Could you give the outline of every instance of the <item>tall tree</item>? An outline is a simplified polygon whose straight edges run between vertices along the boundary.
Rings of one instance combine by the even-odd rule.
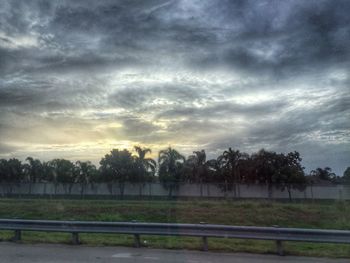
[[[227,180],[227,171],[225,167],[225,163],[223,160],[222,155],[216,159],[212,159],[207,161],[208,171],[209,171],[209,175],[211,182],[213,182],[224,192],[225,196],[225,198],[228,192],[229,191],[233,189],[229,187]]]
[[[239,194],[239,184],[241,180],[239,171],[240,162],[242,159],[246,157],[246,155],[241,153],[239,150],[234,150],[231,148],[227,149],[229,150],[224,151],[221,157],[224,166],[227,172],[228,173],[224,173],[224,178],[225,184],[231,185],[234,193],[234,197],[237,197],[237,191]]]
[[[350,184],[350,167],[349,168],[348,166],[344,172],[343,177],[342,179],[343,183],[348,184]]]
[[[52,170],[54,183],[55,185],[55,191],[56,193],[58,184],[62,184],[63,187],[66,194],[70,194],[75,181],[76,176],[76,172],[74,164],[71,161],[63,159],[52,159],[54,160],[50,161],[50,165]]]
[[[158,159],[159,167],[159,179],[162,184],[169,192],[169,197],[171,197],[173,191],[178,189],[180,182],[183,181],[183,167],[185,160],[184,156],[174,149],[168,146],[168,148],[160,151]]]
[[[262,149],[256,153],[252,155],[252,158],[254,162],[255,170],[255,177],[257,181],[261,184],[263,184],[267,185],[269,198],[272,198],[273,185],[276,184],[277,179],[278,175],[278,154],[274,152],[267,151],[264,149]]]
[[[146,157],[148,153],[152,153],[150,148],[143,148],[139,146],[134,146],[134,150],[135,150],[137,154],[135,157],[136,173],[133,182],[138,183],[140,187],[139,191],[140,197],[142,193],[142,188],[143,188],[146,182],[151,182],[154,178],[155,173],[156,169],[156,161],[151,158]]]
[[[101,175],[103,179],[107,184],[111,193],[113,193],[113,184],[118,183],[119,188],[120,192],[120,196],[122,199],[124,195],[125,183],[130,180],[134,176],[136,172],[136,168],[133,156],[129,151],[125,149],[121,151],[117,149],[113,149],[110,154],[106,154],[104,158],[102,158],[100,162],[101,168],[100,166]]]
[[[323,180],[331,182],[335,182],[336,178],[336,174],[331,171],[333,170],[329,167],[324,167],[326,168],[317,168],[316,170],[312,170],[310,174],[310,175],[320,179]]]
[[[276,184],[282,191],[287,190],[290,202],[292,201],[291,190],[293,189],[297,189],[301,191],[305,190],[306,185],[307,181],[303,169],[305,168],[300,165],[302,160],[299,153],[295,151],[296,152],[291,152],[286,155],[282,154],[279,154],[279,165],[276,172],[277,176],[276,177]]]
[[[75,162],[76,175],[75,182],[79,184],[80,186],[80,194],[82,198],[84,196],[84,192],[88,184],[93,180],[96,175],[97,171],[96,166],[94,165],[89,161],[84,162],[80,161]]]
[[[26,177],[27,175],[27,180],[29,183],[29,194],[31,194],[32,190],[32,184],[35,183],[40,182],[43,177],[43,167],[41,162],[39,159],[35,159],[31,157],[27,157],[26,160],[28,163],[24,165],[25,171]]]
[[[13,187],[14,185],[18,185],[23,181],[24,177],[24,168],[22,164],[18,159],[14,158],[7,160],[4,159],[0,160],[0,179],[5,185],[7,189],[7,193],[12,193]]]
[[[139,146],[134,146],[134,148],[137,154],[135,157],[136,164],[138,169],[140,180],[140,182],[148,181],[152,180],[156,170],[156,162],[154,159],[146,157],[148,153],[152,152],[150,148],[142,148]]]
[[[208,181],[208,174],[209,176],[208,170],[208,166],[206,160],[206,155],[205,150],[200,150],[202,151],[194,151],[193,154],[188,157],[186,161],[186,165],[189,169],[188,180],[193,183],[193,182],[201,184],[200,185],[200,195],[203,196],[203,183],[209,182]]]

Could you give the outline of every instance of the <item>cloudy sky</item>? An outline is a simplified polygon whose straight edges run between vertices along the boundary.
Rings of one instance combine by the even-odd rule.
[[[131,148],[137,144],[151,147],[155,154],[160,149],[170,145],[187,155],[194,150],[206,149],[208,157],[214,157],[230,146],[250,153],[262,148],[282,152],[298,150],[302,155],[304,165],[308,170],[329,165],[340,175],[350,162],[350,0],[234,1],[216,0],[150,1],[31,1],[1,0],[0,5],[0,158],[33,156],[45,160],[57,157],[71,159],[91,160],[98,164],[99,159],[112,148]]]

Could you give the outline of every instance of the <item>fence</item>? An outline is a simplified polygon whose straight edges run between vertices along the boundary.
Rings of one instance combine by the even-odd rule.
[[[134,243],[136,247],[140,247],[140,235],[184,236],[198,237],[202,237],[204,251],[208,251],[208,238],[214,237],[221,238],[255,239],[260,240],[272,240],[276,241],[277,254],[283,255],[282,241],[318,242],[327,243],[350,243],[350,231],[340,230],[327,230],[311,229],[291,228],[234,226],[203,224],[174,224],[164,223],[108,222],[70,221],[30,220],[8,219],[0,219],[0,230],[11,230],[16,231],[12,241],[17,241],[21,240],[21,231],[67,232],[72,234],[72,242],[79,245],[79,233],[102,233],[129,234],[134,235]]]
[[[99,196],[104,196],[108,198],[118,198],[121,194],[118,184],[114,184],[109,187],[107,184],[101,183],[90,184],[84,187],[78,184],[68,185],[56,185],[52,183],[37,183],[33,184],[0,184],[0,196],[9,196],[13,195],[18,196],[24,195],[45,196],[74,196],[78,197]],[[178,189],[172,192],[172,197],[195,197],[218,198],[222,197],[233,198],[263,198],[288,199],[288,193],[279,189],[273,188],[270,196],[266,185],[238,185],[236,197],[233,192],[224,192],[214,184],[180,184]],[[350,186],[340,185],[332,186],[309,186],[304,191],[292,190],[292,199],[323,199],[346,200],[350,200]],[[167,197],[170,192],[159,183],[133,184],[126,183],[124,191],[124,195],[134,197]]]

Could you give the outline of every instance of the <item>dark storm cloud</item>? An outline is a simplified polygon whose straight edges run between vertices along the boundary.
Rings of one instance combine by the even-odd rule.
[[[231,145],[248,149],[269,145],[276,149],[292,150],[297,146],[308,154],[308,149],[300,145],[333,144],[335,151],[339,147],[339,155],[350,155],[346,149],[337,145],[349,143],[350,91],[349,77],[350,59],[350,0],[312,0],[279,1],[275,0],[249,1],[108,1],[23,1],[0,1],[0,123],[3,127],[2,140],[6,141],[6,134],[11,134],[11,127],[20,128],[20,124],[13,125],[15,115],[25,115],[34,123],[52,128],[58,118],[62,127],[73,115],[77,120],[81,118],[109,123],[116,122],[121,125],[117,133],[124,138],[140,142],[165,143],[177,141],[205,147],[213,153]],[[0,146],[1,152],[11,151],[12,145]],[[94,125],[80,124],[93,130]]]
[[[219,1],[201,1],[195,9],[192,15],[184,13],[186,5],[180,2],[146,1],[139,2],[105,1],[99,4],[82,2],[73,3],[68,1],[47,3],[23,1],[16,9],[14,5],[7,7],[1,28],[9,34],[34,31],[38,33],[39,49],[48,53],[38,57],[27,58],[33,51],[19,55],[24,60],[32,61],[43,66],[39,68],[56,71],[61,69],[76,70],[115,66],[136,65],[140,63],[157,63],[157,47],[166,52],[174,51],[179,55],[183,54],[180,59],[184,64],[195,68],[232,67],[237,70],[244,70],[250,72],[269,72],[282,74],[301,73],[306,69],[323,68],[330,63],[349,63],[350,30],[348,26],[350,19],[347,12],[350,8],[349,1],[337,1],[336,5],[329,1],[290,1],[286,2],[276,1]],[[35,19],[37,23],[30,27],[29,19]],[[167,60],[172,54],[166,53]],[[28,13],[19,17],[18,13]],[[9,57],[10,53],[3,55]]]
[[[211,68],[224,65],[231,66],[236,69],[251,72],[264,72],[276,74],[284,74],[286,78],[289,74],[302,73],[306,70],[310,71],[328,68],[330,63],[344,63],[349,67],[350,49],[350,31],[349,27],[350,19],[347,14],[350,7],[350,1],[337,1],[336,4],[331,1],[261,1],[257,2],[245,1],[245,4],[239,4],[239,8],[234,4],[222,7],[234,13],[226,24],[235,23],[241,26],[238,30],[227,33],[224,37],[225,43],[221,48],[209,53],[206,57],[198,58],[199,66]]]

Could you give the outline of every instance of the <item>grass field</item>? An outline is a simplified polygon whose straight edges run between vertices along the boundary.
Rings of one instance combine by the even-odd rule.
[[[196,223],[203,222],[217,224],[256,226],[272,226],[331,229],[350,229],[350,202],[283,203],[279,202],[257,201],[201,201],[197,200],[189,201],[119,201],[97,200],[78,200],[0,199],[0,218],[45,219],[68,220],[126,221],[136,220],[140,222],[161,222]],[[350,257],[350,245],[302,243],[296,242],[285,242],[284,247],[287,254],[311,256],[346,257]],[[260,253],[275,253],[275,244],[271,241],[238,240],[232,239],[209,239],[209,249],[219,251],[234,251]],[[158,248],[197,249],[201,248],[201,240],[196,238],[141,236],[144,246]],[[125,235],[89,234],[80,234],[82,244],[95,245],[123,245],[128,246],[133,244],[133,237]],[[50,233],[24,232],[22,238],[24,242],[51,242],[70,243],[70,235],[63,233]],[[5,240],[12,236],[11,232],[1,231],[0,239]]]

